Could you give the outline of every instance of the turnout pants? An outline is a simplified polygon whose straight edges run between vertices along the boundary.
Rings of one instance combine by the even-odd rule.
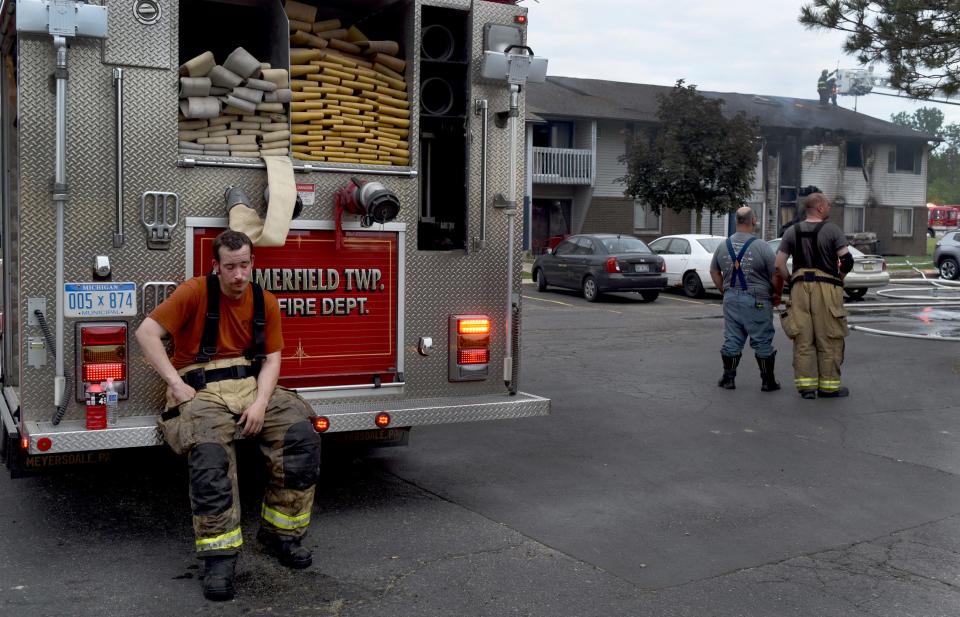
[[[187,456],[190,481],[189,491],[198,557],[235,555],[243,542],[240,524],[240,508],[234,443],[240,433],[239,418],[246,406],[254,400],[257,391],[255,377],[210,383],[194,399],[178,405],[179,415],[160,422],[160,427],[166,442],[175,453]],[[303,537],[309,525],[320,459],[319,437],[308,419],[312,416],[311,407],[293,392],[277,386],[269,400],[261,432],[255,437],[267,462],[268,478],[261,510],[261,526],[280,536]]]
[[[790,292],[791,303],[787,314],[783,319],[784,332],[794,341],[793,363],[796,387],[799,391],[818,389],[826,392],[837,391],[841,384],[840,378],[844,352],[844,337],[848,335],[847,313],[843,306],[843,292],[841,287],[827,282],[793,279]],[[818,271],[818,275],[826,276]]]

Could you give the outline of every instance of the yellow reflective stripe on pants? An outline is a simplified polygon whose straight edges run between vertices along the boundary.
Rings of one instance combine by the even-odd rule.
[[[231,549],[237,548],[241,546],[243,542],[241,528],[238,527],[233,530],[221,535],[210,538],[202,538],[196,540],[196,547],[198,552]]]
[[[835,391],[839,390],[842,381],[838,380],[821,379],[819,382],[819,389],[825,391]]]
[[[263,504],[261,515],[263,519],[278,529],[291,530],[302,528],[309,526],[311,514],[309,510],[303,513],[293,516],[289,516],[282,513]]]
[[[798,389],[806,389],[813,388],[817,387],[818,383],[818,378],[799,378],[795,378],[795,384]]]

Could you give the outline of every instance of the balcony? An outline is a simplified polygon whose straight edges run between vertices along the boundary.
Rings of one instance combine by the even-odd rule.
[[[593,152],[589,150],[570,149],[541,147],[533,147],[532,183],[536,184],[593,185]]]

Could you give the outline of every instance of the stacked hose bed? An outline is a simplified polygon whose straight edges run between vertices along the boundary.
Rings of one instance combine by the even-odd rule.
[[[287,108],[292,95],[289,85],[289,72],[285,69],[272,69],[270,65],[259,61],[241,47],[237,47],[224,61],[222,65],[216,63],[213,53],[208,51],[190,60],[180,68],[179,122],[178,126],[179,154],[189,156],[227,156],[238,157],[289,156],[290,130]]]
[[[399,45],[396,41],[371,40],[355,26],[345,27],[339,19],[317,20],[318,7],[288,0],[284,5],[290,22],[291,147],[293,157],[303,160],[372,165],[409,165],[409,148],[410,106],[404,73],[407,64],[399,56]]]

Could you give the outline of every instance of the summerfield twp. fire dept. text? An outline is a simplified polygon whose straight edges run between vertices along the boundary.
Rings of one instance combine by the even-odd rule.
[[[291,269],[270,268],[255,270],[253,278],[262,288],[279,294],[305,292],[382,292],[386,288],[381,282],[382,274],[380,269],[345,268],[342,272],[332,268],[297,268]],[[287,317],[308,316],[344,316],[353,314],[362,315],[368,314],[366,305],[368,298],[351,296],[331,297],[281,297],[277,298],[281,310]]]

